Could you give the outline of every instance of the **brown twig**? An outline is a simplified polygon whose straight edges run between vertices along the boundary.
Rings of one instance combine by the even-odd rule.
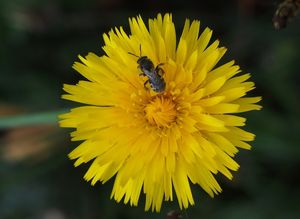
[[[182,217],[181,213],[178,211],[173,210],[169,212],[168,213],[166,219],[181,219]]]
[[[273,24],[276,30],[277,29],[285,28],[288,22],[289,22],[295,17],[299,14],[300,10],[300,0],[285,0],[280,4],[279,4],[277,8],[273,17]]]

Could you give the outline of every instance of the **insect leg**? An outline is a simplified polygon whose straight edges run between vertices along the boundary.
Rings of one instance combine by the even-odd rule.
[[[146,86],[149,82],[149,80],[147,80],[144,82],[144,86],[145,90],[149,90],[147,86]]]
[[[161,63],[159,64],[158,64],[156,68],[163,66],[165,63]]]
[[[162,76],[164,74],[164,70],[158,66],[160,65],[160,64],[155,68],[155,72],[160,76]]]

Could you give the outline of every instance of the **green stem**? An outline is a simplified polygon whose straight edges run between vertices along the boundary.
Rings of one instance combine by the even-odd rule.
[[[58,120],[58,115],[66,112],[68,111],[64,109],[64,110],[45,112],[30,114],[21,115],[13,116],[0,117],[0,129],[14,128],[23,126],[34,125],[57,124]]]

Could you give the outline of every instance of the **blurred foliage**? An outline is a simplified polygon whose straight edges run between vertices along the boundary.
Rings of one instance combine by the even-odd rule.
[[[28,113],[57,111],[72,107],[71,103],[60,99],[62,83],[75,83],[81,77],[70,68],[79,53],[84,55],[91,51],[101,55],[102,34],[115,26],[122,26],[128,31],[127,18],[139,14],[146,18],[155,16],[157,12],[172,12],[175,21],[180,29],[186,17],[200,19],[203,27],[208,26],[214,30],[214,39],[221,39],[221,44],[229,48],[227,55],[223,59],[223,63],[234,58],[244,71],[250,71],[258,89],[252,94],[263,96],[263,111],[247,113],[248,129],[258,135],[251,151],[241,151],[236,158],[241,165],[232,182],[218,176],[224,192],[212,200],[197,185],[193,188],[196,205],[182,212],[183,218],[232,219],[298,218],[300,213],[300,177],[296,170],[300,167],[299,131],[300,127],[300,79],[299,68],[300,46],[300,18],[295,18],[284,31],[273,30],[272,19],[278,0],[188,1],[126,0],[94,0],[80,1],[62,0],[42,1],[0,0],[0,67],[0,116],[18,116],[23,119]],[[109,199],[112,182],[92,187],[81,178],[89,165],[73,169],[72,162],[67,159],[67,155],[78,143],[70,142],[67,132],[58,128],[53,119],[47,124],[26,124],[28,126],[4,128],[0,126],[0,143],[1,147],[0,168],[0,219],[92,219],[99,218],[122,219],[134,219],[166,218],[167,212],[177,209],[177,203],[165,203],[160,214],[143,211],[143,197],[138,207],[132,207],[122,204],[118,204]]]

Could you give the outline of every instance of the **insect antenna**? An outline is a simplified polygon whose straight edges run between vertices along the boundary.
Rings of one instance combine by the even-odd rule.
[[[130,52],[127,53],[131,55],[132,55],[138,58],[142,57],[141,56],[141,43],[139,47],[140,52],[140,56],[138,56]]]
[[[138,58],[140,57],[130,52],[127,53],[131,55],[132,55]]]
[[[141,43],[139,47],[140,53],[140,58],[142,53],[141,50]]]

